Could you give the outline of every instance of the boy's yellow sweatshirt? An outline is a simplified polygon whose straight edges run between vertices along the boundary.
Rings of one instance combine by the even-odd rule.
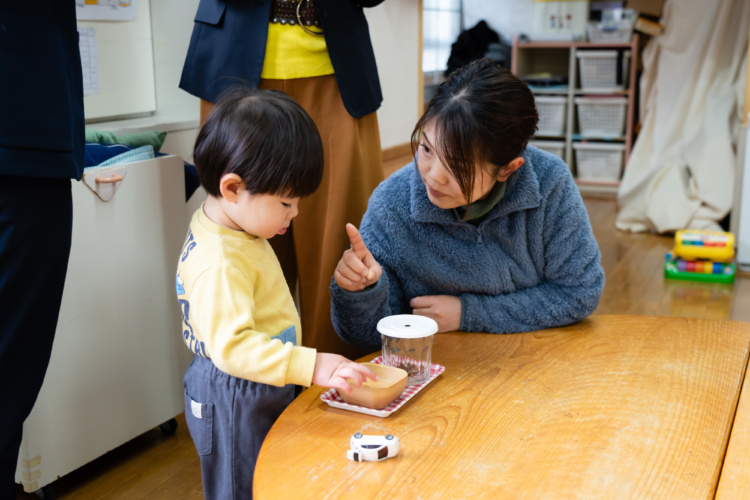
[[[282,386],[288,384],[311,385],[315,362],[316,350],[301,346],[300,320],[277,258],[267,240],[217,225],[206,216],[202,207],[193,215],[177,268],[176,288],[183,319],[183,338],[188,347],[196,354],[210,359],[221,370],[233,376],[271,385]]]

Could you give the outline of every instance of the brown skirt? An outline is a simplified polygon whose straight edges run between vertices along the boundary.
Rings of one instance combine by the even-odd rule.
[[[379,131],[376,112],[361,118],[353,118],[344,107],[334,75],[288,80],[275,80],[261,79],[259,87],[263,89],[279,89],[294,98],[311,116],[318,128],[322,139],[324,152],[324,173],[321,185],[314,194],[300,201],[299,214],[292,222],[291,231],[269,240],[280,261],[293,294],[298,280],[303,344],[323,352],[334,352],[353,359],[368,353],[357,350],[340,340],[331,325],[329,287],[334,270],[343,253],[350,245],[345,229],[345,223],[350,222],[358,226],[367,207],[369,197],[374,189],[384,178]],[[201,101],[201,122],[210,111],[212,104]]]

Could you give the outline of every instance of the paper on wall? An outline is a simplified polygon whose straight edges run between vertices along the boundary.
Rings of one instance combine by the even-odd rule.
[[[76,13],[78,21],[99,21],[103,20],[112,21],[131,21],[135,19],[137,14],[137,0],[76,0]]]
[[[99,76],[99,65],[95,27],[78,27],[79,37],[79,47],[81,59],[83,78],[83,85],[84,95],[94,95],[100,93]]]

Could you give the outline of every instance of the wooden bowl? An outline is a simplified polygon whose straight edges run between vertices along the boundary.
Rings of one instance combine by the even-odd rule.
[[[406,387],[408,376],[407,372],[403,369],[384,365],[366,362],[368,363],[360,363],[372,369],[378,377],[377,381],[368,379],[359,387],[352,383],[352,392],[348,394],[340,390],[338,391],[342,399],[347,403],[362,406],[373,409],[382,409],[386,407],[400,396]]]

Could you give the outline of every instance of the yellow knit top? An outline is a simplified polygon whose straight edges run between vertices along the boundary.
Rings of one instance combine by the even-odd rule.
[[[264,62],[260,78],[269,79],[288,79],[305,78],[333,74],[334,70],[331,63],[324,37],[307,33],[301,26],[276,23],[269,23],[268,35]]]

